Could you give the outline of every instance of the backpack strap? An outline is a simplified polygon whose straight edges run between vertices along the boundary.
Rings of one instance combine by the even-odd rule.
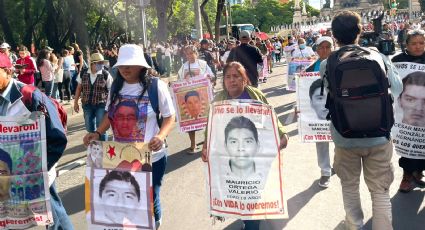
[[[150,79],[150,83],[148,87],[148,94],[149,100],[153,109],[156,114],[156,118],[158,126],[161,128],[162,122],[162,118],[160,115],[159,105],[158,92],[158,83],[159,79],[156,77],[151,77]]]

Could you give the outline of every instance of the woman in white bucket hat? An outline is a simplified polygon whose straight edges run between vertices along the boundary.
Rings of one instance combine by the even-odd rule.
[[[86,146],[93,140],[98,140],[100,135],[106,132],[110,126],[114,134],[114,140],[121,142],[143,142],[148,143],[149,148],[152,152],[152,177],[154,204],[154,211],[155,221],[157,229],[161,223],[161,210],[159,193],[162,179],[165,172],[165,168],[167,159],[167,150],[164,142],[165,138],[173,128],[175,112],[174,106],[166,84],[158,79],[158,97],[159,110],[163,118],[161,127],[157,124],[156,115],[149,100],[147,87],[149,78],[146,71],[151,68],[147,63],[144,57],[143,50],[140,46],[132,44],[128,44],[123,46],[119,49],[118,60],[114,67],[118,68],[117,75],[112,84],[111,90],[109,94],[106,106],[108,113],[104,118],[101,124],[94,133],[87,134],[84,138],[84,142]]]

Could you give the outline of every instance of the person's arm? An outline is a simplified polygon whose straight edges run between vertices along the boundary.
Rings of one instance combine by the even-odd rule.
[[[173,114],[172,116],[164,118],[163,119],[161,127],[159,133],[153,137],[150,141],[148,145],[150,150],[154,151],[158,151],[162,148],[164,141],[166,137],[170,132],[174,126],[175,121],[175,117]]]
[[[398,95],[400,95],[403,89],[403,84],[398,72],[394,65],[391,62],[388,58],[387,56],[381,54],[381,55],[383,58],[384,62],[387,67],[387,75],[389,79],[391,86],[390,85],[391,90],[391,94],[392,93],[394,97],[398,97]]]
[[[79,56],[78,55],[79,59],[78,72],[81,73],[83,66],[83,56],[82,51],[79,52],[81,52]]]
[[[74,111],[77,113],[79,113],[79,104],[78,102],[81,94],[82,88],[82,87],[81,83],[78,83],[75,93],[74,102]]]
[[[100,135],[104,133],[108,130],[110,126],[110,122],[108,117],[108,113],[105,113],[101,123],[97,129],[94,133],[88,133],[84,136],[83,141],[84,145],[87,147],[91,141],[98,140],[100,139]]]

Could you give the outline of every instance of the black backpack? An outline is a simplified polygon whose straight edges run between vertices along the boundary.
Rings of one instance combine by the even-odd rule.
[[[332,53],[327,60],[325,77],[328,83],[328,93],[325,107],[330,110],[327,119],[331,120],[336,130],[345,138],[361,138],[380,137],[384,136],[389,138],[391,128],[394,123],[394,117],[392,104],[393,100],[389,92],[390,83],[386,73],[387,71],[385,64],[378,51],[354,45],[341,47],[341,49]]]

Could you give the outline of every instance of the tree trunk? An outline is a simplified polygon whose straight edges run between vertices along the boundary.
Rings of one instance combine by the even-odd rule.
[[[6,38],[6,42],[7,42],[11,45],[12,49],[15,49],[16,47],[16,43],[13,37],[13,33],[11,28],[5,11],[4,0],[0,0],[0,25],[2,26],[3,32]]]
[[[48,43],[49,46],[56,50],[60,50],[62,48],[60,42],[58,32],[58,27],[56,23],[56,17],[55,19],[56,11],[53,4],[53,0],[46,0],[46,4],[45,5],[47,16],[46,20],[44,24],[44,29]]]
[[[86,24],[85,23],[86,18],[80,0],[69,0],[68,3],[71,15],[73,20],[72,19],[71,28],[71,34],[75,34],[76,38],[76,42],[78,43],[80,48],[86,55],[90,53],[89,50],[89,42]]]
[[[205,10],[205,7],[209,0],[203,0],[203,1],[200,6],[200,9],[202,17],[207,28],[208,32],[212,38],[213,35],[212,30],[212,29],[209,22],[209,18],[208,15]]]
[[[158,41],[167,41],[168,37],[168,33],[167,16],[167,11],[169,7],[168,7],[170,3],[170,0],[158,0],[154,1],[151,2],[154,2],[157,13],[158,23],[157,33],[157,37]]]
[[[128,7],[129,9],[129,0],[126,0],[125,3],[125,12],[126,26],[127,42],[133,41],[132,40],[131,25],[130,20],[129,11]]]
[[[217,9],[215,21],[215,38],[216,42],[219,42],[220,36],[220,25],[221,17],[224,7],[225,9],[226,0],[218,0],[217,5]]]

